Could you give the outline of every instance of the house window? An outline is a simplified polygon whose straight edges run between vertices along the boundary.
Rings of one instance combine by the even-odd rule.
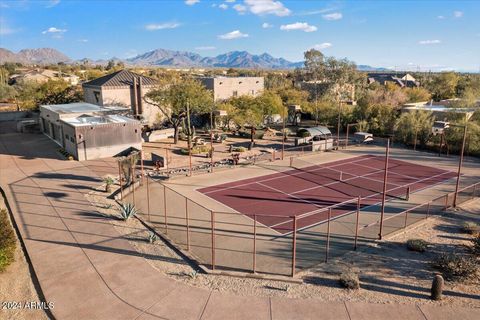
[[[69,135],[67,134],[65,134],[66,139],[68,140],[69,139]]]
[[[74,139],[73,135],[71,138],[70,136],[70,140],[73,144],[75,142]]]
[[[251,90],[251,94],[254,95],[255,95],[255,90]]]
[[[238,95],[238,91],[233,91],[232,95],[233,97],[237,97]]]
[[[101,102],[100,101],[100,92],[98,91],[94,91],[93,94],[94,92],[94,96],[97,103]]]

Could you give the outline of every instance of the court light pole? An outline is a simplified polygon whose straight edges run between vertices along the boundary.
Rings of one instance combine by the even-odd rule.
[[[339,101],[338,109],[337,130],[337,151],[339,148],[340,142],[339,138],[340,132],[340,125],[341,109],[341,101]]]
[[[380,219],[379,240],[383,239],[382,238],[383,232],[383,225],[385,210],[386,193],[387,189],[388,169],[389,150],[390,146],[390,139],[387,139],[387,143],[385,157],[384,181],[383,187],[382,198],[381,215]]]
[[[285,133],[286,127],[285,110],[285,106],[283,106],[283,116],[282,133],[282,150],[281,159],[284,160],[285,143],[286,135],[286,131]]]
[[[467,133],[467,124],[465,124],[464,126],[463,124],[464,130],[462,144],[459,162],[457,177],[455,192],[453,202],[453,206],[455,209],[457,202],[457,198],[460,180],[461,171],[463,163],[464,152],[465,144]],[[462,126],[460,125],[454,125],[460,127]]]

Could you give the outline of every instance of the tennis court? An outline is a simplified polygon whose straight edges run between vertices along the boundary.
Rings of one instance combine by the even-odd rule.
[[[292,232],[292,215],[297,217],[297,230],[311,227],[327,220],[329,209],[332,218],[351,213],[357,209],[357,200],[360,196],[361,209],[381,202],[384,180],[385,158],[380,156],[365,155],[347,159],[315,165],[296,158],[292,164],[292,169],[267,175],[199,189],[198,191],[215,200],[233,209],[282,234]],[[394,159],[390,159],[388,168],[387,199],[406,199],[409,193],[421,190],[443,182],[456,176],[454,172]]]

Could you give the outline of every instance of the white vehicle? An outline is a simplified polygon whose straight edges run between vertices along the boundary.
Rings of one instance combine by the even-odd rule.
[[[373,142],[374,138],[373,139],[373,134],[364,132],[357,132],[354,134],[354,138],[353,138],[355,142],[365,143],[369,143]]]

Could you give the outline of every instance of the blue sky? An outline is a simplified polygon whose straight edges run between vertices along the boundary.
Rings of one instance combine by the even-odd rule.
[[[15,51],[25,48],[53,47],[76,59],[87,58],[104,59],[112,57],[126,58],[158,48],[192,51],[208,57],[234,50],[245,50],[255,54],[267,53],[293,61],[300,61],[305,50],[316,47],[325,54],[341,58],[345,57],[359,64],[416,70],[444,70],[448,69],[480,71],[480,1],[342,1],[212,0],[88,1],[54,0],[50,1],[0,0],[0,46]]]

